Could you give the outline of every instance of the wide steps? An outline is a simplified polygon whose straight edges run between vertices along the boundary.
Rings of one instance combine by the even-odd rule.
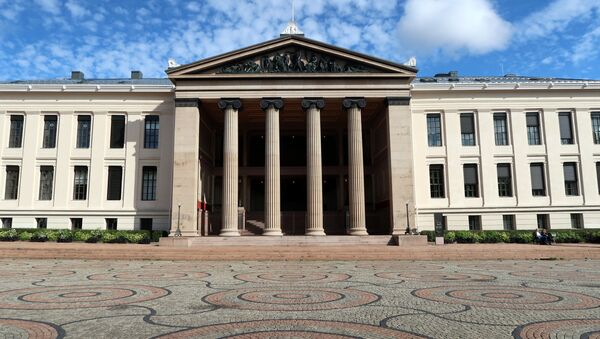
[[[337,236],[334,235],[330,236],[251,236],[229,237],[217,237],[219,236],[189,238],[188,247],[205,246],[217,246],[221,245],[228,246],[237,245],[241,246],[264,245],[291,246],[317,246],[322,245],[326,246],[337,245],[389,245],[393,244],[393,236],[387,235],[353,236],[343,235]]]

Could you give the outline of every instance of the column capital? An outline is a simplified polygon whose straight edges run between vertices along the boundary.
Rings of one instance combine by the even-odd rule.
[[[178,107],[199,107],[201,102],[199,99],[195,98],[175,98],[175,106]]]
[[[280,109],[284,106],[284,102],[281,97],[276,97],[274,98],[262,98],[260,101],[260,107],[262,110],[266,110],[271,106],[272,106],[276,109]]]
[[[233,109],[238,110],[242,107],[242,103],[240,99],[238,98],[223,98],[218,101],[218,105],[219,109],[224,110],[228,108],[228,107],[232,107]]]
[[[366,99],[363,97],[345,97],[342,103],[344,109],[349,109],[353,107],[356,107],[362,109],[366,107]]]
[[[399,106],[397,105],[403,106],[407,106],[410,104],[411,98],[412,97],[387,97],[386,100],[386,102],[388,106]]]
[[[315,106],[315,108],[322,109],[325,107],[325,100],[322,98],[307,98],[309,97],[301,99],[303,100],[301,104],[303,109],[307,110],[313,106]]]

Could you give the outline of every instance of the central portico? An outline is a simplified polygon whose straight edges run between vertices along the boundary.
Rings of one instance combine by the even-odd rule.
[[[183,236],[261,234],[265,236],[346,234],[355,235],[404,233],[407,225],[414,225],[414,216],[410,100],[410,84],[417,71],[413,68],[374,58],[295,35],[286,35],[277,39],[225,54],[168,70],[169,79],[175,84],[175,119],[171,235],[179,229]]]

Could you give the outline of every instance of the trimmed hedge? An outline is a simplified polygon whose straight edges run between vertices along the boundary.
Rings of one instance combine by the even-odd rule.
[[[151,242],[157,242],[162,236],[166,236],[168,232],[162,231],[123,231],[101,230],[78,230],[74,231],[66,229],[55,230],[41,229],[12,229],[4,230],[0,229],[0,241],[21,241],[44,242],[48,241],[65,243],[75,241],[79,242],[94,243],[100,242],[107,243],[124,243],[147,244]]]
[[[533,231],[525,230],[518,230],[514,231],[444,231],[444,243],[534,243],[534,238]],[[549,231],[555,236],[555,243],[600,243],[600,229],[583,229],[581,230],[553,230]],[[435,241],[435,231],[421,231],[420,235],[427,235],[429,242]]]

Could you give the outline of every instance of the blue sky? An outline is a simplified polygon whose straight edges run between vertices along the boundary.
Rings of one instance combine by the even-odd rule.
[[[524,75],[600,79],[600,4],[599,0],[296,0],[296,19],[307,37],[398,62],[404,62],[412,56],[416,56],[421,77],[455,69],[464,75],[499,75],[503,72]],[[169,57],[183,64],[277,37],[290,18],[291,0],[209,0],[203,1],[181,0],[113,1],[87,0],[0,0],[0,80],[61,78],[68,76],[71,70],[83,70],[87,77],[128,77],[130,70],[141,70],[146,77],[163,77]]]

